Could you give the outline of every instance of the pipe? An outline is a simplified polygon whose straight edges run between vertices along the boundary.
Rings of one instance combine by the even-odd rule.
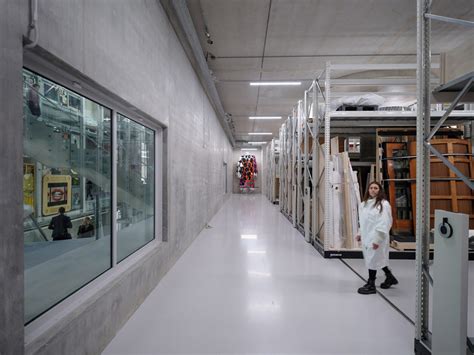
[[[30,9],[29,18],[30,22],[29,22],[27,34],[27,38],[30,42],[24,45],[24,47],[30,49],[35,47],[38,43],[39,38],[39,34],[37,25],[38,15],[38,0],[30,0],[29,3],[29,11]],[[31,32],[34,32],[34,38],[32,41],[31,36]]]

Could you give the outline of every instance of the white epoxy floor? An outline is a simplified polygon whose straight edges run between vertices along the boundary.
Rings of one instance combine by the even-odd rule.
[[[399,281],[398,285],[386,290],[378,288],[378,291],[385,296],[397,307],[414,322],[416,315],[416,267],[415,260],[390,260],[390,267]],[[474,337],[474,261],[469,261],[469,268],[468,297],[468,337]],[[354,259],[350,260],[346,259],[346,262],[364,278],[368,277],[366,268],[363,260],[359,259]],[[376,283],[377,286],[386,279],[382,270],[378,271]],[[433,303],[432,297],[433,292],[430,286],[430,313],[431,315]],[[432,275],[434,279],[436,275]],[[432,320],[430,316],[430,322]]]
[[[209,224],[214,228],[203,231],[107,347],[103,354],[246,354],[250,353],[271,354],[279,353],[296,354],[413,354],[414,327],[378,295],[363,296],[355,293],[362,281],[339,260],[324,259],[317,252],[273,205],[262,195],[233,195]]]

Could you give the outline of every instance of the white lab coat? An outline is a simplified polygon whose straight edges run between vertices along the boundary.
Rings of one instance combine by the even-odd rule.
[[[392,220],[391,207],[388,201],[384,200],[382,202],[383,209],[380,213],[380,206],[374,207],[375,199],[369,199],[368,201],[362,202],[359,208],[360,231],[362,248],[363,253],[366,266],[369,269],[376,270],[388,266],[389,254],[389,246],[390,238],[389,234],[392,224]],[[373,243],[378,244],[379,248],[375,251],[372,245]]]

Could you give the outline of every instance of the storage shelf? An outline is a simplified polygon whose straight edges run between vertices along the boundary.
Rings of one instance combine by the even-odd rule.
[[[331,128],[346,127],[356,127],[360,126],[371,127],[416,127],[416,121],[417,115],[416,111],[336,111],[331,113]],[[460,124],[465,122],[474,120],[474,111],[453,111],[446,122],[446,125],[451,125]],[[434,127],[438,121],[446,111],[431,111],[431,123]]]
[[[434,98],[438,101],[443,102],[449,102],[453,101],[458,94],[474,76],[474,71],[473,71],[455,79],[434,89],[432,94]],[[471,85],[470,89],[461,101],[462,102],[474,102],[474,85]]]

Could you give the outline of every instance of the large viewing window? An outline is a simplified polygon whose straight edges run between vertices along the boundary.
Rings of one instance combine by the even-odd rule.
[[[150,129],[143,126],[119,114],[117,118],[117,146],[118,150],[117,167],[117,243],[118,249],[116,254],[119,262],[154,238],[155,215],[154,211],[155,193],[155,153],[154,132]]]
[[[24,131],[23,182],[25,293],[25,324],[30,322],[155,238],[155,131],[108,108],[31,71],[24,69],[23,74],[23,109]],[[112,186],[113,161],[116,161],[117,186]],[[111,156],[114,137],[116,137],[116,157]]]

